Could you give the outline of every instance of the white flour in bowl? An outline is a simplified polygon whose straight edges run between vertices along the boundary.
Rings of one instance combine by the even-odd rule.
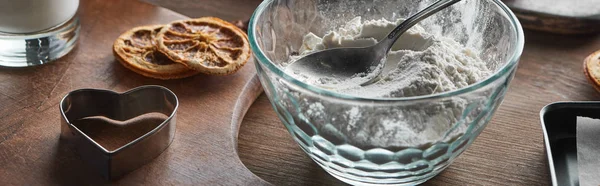
[[[428,33],[420,26],[414,26],[399,39],[388,54],[386,65],[382,73],[382,80],[369,86],[359,86],[369,75],[358,75],[351,79],[344,81],[334,78],[316,78],[304,76],[299,73],[287,71],[293,76],[307,83],[330,89],[336,92],[361,97],[403,97],[418,96],[439,93],[454,90],[465,87],[484,79],[492,73],[481,59],[470,49],[451,39],[439,36],[435,36]],[[379,40],[387,36],[390,31],[403,20],[392,22],[384,19],[361,21],[361,17],[356,17],[336,31],[332,31],[321,37],[310,33],[304,36],[303,44],[300,50],[301,55],[329,48],[346,47],[364,47],[374,45]],[[292,57],[292,62],[299,57]]]
[[[344,105],[316,99],[299,99],[299,111],[319,130],[321,135],[330,140],[344,135],[347,143],[363,147],[373,146],[384,147],[413,147],[452,139],[463,134],[474,119],[472,114],[480,113],[480,107],[465,111],[470,101],[460,97],[454,97],[427,103],[382,107],[360,106],[348,107]],[[382,80],[374,84],[362,87],[358,84],[365,82],[365,74],[343,82],[335,78],[321,78],[307,77],[289,70],[285,72],[304,82],[329,89],[339,93],[368,98],[421,96],[455,90],[471,85],[488,77],[492,72],[474,51],[449,38],[430,34],[420,26],[415,26],[399,38],[388,55],[386,65],[382,73]],[[378,40],[384,38],[401,20],[393,22],[383,19],[362,21],[360,17],[356,17],[340,28],[330,32],[321,37],[311,33],[304,36],[299,56],[292,57],[291,62],[306,54],[328,48],[343,47],[362,47],[374,45]],[[482,99],[472,99],[474,104]],[[484,106],[484,103],[477,103],[476,106]]]

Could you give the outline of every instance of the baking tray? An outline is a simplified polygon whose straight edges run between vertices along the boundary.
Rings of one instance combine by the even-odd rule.
[[[542,127],[544,134],[544,140],[549,163],[552,185],[557,186],[578,186],[579,184],[577,157],[576,134],[576,120],[577,116],[583,116],[593,118],[600,118],[600,102],[594,101],[588,101],[584,102],[558,102],[547,105],[540,112],[540,116]]]

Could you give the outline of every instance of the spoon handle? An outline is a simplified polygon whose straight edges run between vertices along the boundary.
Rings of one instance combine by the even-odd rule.
[[[422,20],[436,13],[441,10],[458,2],[462,0],[440,0],[422,10],[417,13],[404,21],[388,34],[388,36],[382,41],[380,46],[387,47],[385,51],[388,51],[399,37],[413,26]]]

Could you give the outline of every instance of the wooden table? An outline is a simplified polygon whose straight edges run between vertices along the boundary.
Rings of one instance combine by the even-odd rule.
[[[424,184],[429,185],[549,185],[549,171],[543,143],[543,139],[539,116],[540,109],[547,104],[557,101],[598,100],[600,96],[587,82],[583,74],[582,67],[583,59],[594,51],[600,49],[600,35],[565,36],[532,31],[525,31],[526,45],[517,72],[504,101],[487,127],[468,150],[459,157],[452,165],[439,175]],[[265,180],[278,185],[341,185],[345,184],[326,173],[304,153],[292,139],[273,111],[267,98],[263,93],[250,108],[241,125],[238,147],[240,157],[249,169]],[[202,4],[203,0],[190,0],[171,3],[167,0],[148,0],[191,17],[204,16],[208,10]],[[247,12],[260,0],[247,0],[242,3],[234,3]],[[236,14],[228,19],[247,19],[249,15]],[[238,2],[234,0],[225,0],[221,2]],[[199,9],[203,11],[194,12],[189,9]]]
[[[424,185],[549,185],[549,175],[538,113],[543,106],[554,101],[571,100],[597,100],[599,95],[587,82],[582,73],[582,61],[588,54],[600,48],[600,35],[566,36],[526,31],[526,46],[517,73],[504,102],[488,126],[470,148],[442,173]],[[86,43],[90,37],[84,37],[75,52],[89,52],[90,56],[78,59],[87,64],[87,68],[73,68],[75,55],[70,55],[52,64],[26,69],[0,69],[0,185],[75,185],[101,183],[97,177],[87,175],[81,165],[70,163],[68,158],[59,158],[66,153],[57,148],[58,135],[56,126],[59,121],[56,108],[57,101],[66,91],[74,88],[101,86],[121,91],[130,86],[146,83],[166,84],[187,99],[197,96],[186,87],[207,77],[203,76],[180,82],[163,82],[146,80],[140,77],[119,78],[119,82],[107,78],[108,83],[85,78],[104,78],[103,72],[124,76],[131,72],[117,65],[104,69],[96,69],[94,62],[114,62],[112,58],[101,59],[93,58],[95,52],[103,53],[107,51],[94,51],[94,44]],[[261,178],[276,185],[343,185],[343,183],[328,175],[305,155],[295,143],[277,118],[265,96],[261,95],[250,108],[243,121],[239,133],[238,153],[243,163],[253,172]],[[188,162],[194,158],[209,158],[200,155],[211,154],[198,149],[177,154],[169,153],[161,155],[152,163],[113,183],[125,185],[137,184],[156,185],[208,183],[230,185],[238,184],[257,185],[265,182],[244,182],[256,178],[214,179],[204,183],[198,181],[238,173],[244,170],[233,169],[214,174],[207,174],[208,170],[192,169]],[[192,17],[214,15],[228,20],[247,19],[260,0],[147,0]],[[112,11],[116,15],[120,11],[108,9],[104,6],[114,6],[135,13],[157,12],[168,16],[155,18],[166,23],[175,16],[166,10],[145,5],[140,8],[131,7],[131,1],[111,1],[114,5],[98,0],[83,0],[82,4],[91,14],[82,19],[84,24],[96,26],[81,31],[95,34],[103,29],[126,29],[129,18],[109,20],[92,17],[100,11]],[[178,127],[192,127],[193,119],[203,119],[185,111],[178,116],[184,119]],[[200,131],[186,131],[206,135],[219,130],[213,128],[195,127]],[[125,26],[117,28],[104,28],[103,24],[120,22]],[[29,143],[19,143],[14,140],[29,138]],[[103,44],[113,42],[109,37],[104,37]],[[188,109],[194,108],[189,104],[185,104]],[[93,3],[101,7],[90,7]],[[75,74],[78,79],[68,77]],[[194,140],[180,138],[175,140]],[[171,146],[170,150],[179,148]],[[85,70],[95,72],[89,74]]]
[[[239,159],[236,152],[236,136],[241,118],[251,103],[260,93],[260,85],[255,77],[256,71],[252,65],[243,66],[237,73],[227,76],[199,75],[185,79],[165,81],[147,78],[132,72],[116,61],[112,51],[113,42],[119,35],[135,26],[162,24],[188,18],[178,13],[143,2],[128,0],[81,0],[79,15],[81,26],[79,40],[75,49],[61,59],[48,64],[29,68],[0,68],[0,185],[102,185],[106,183],[117,185],[218,185],[267,185],[269,184],[250,172]],[[121,92],[140,86],[149,84],[159,85],[169,88],[177,95],[179,102],[177,113],[175,137],[169,147],[157,157],[143,166],[121,178],[110,182],[106,181],[78,155],[78,150],[68,140],[59,138],[61,131],[61,117],[58,106],[62,97],[71,91],[83,88],[107,89]],[[99,144],[108,147],[124,139],[136,139],[141,136],[138,132],[161,123],[155,116],[154,119],[141,122],[128,121],[129,125],[120,125],[117,130],[104,122],[94,125],[102,130],[89,131]]]
[[[452,165],[440,174],[423,185],[549,185],[549,172],[546,155],[544,151],[543,138],[539,116],[540,109],[547,104],[558,101],[572,101],[599,100],[600,96],[588,83],[582,71],[582,63],[584,58],[596,50],[600,50],[600,35],[580,35],[566,36],[525,30],[526,45],[517,72],[503,103],[487,127],[467,151],[462,154]],[[261,95],[250,109],[241,125],[238,148],[241,160],[255,173],[265,180],[278,185],[343,185],[343,183],[330,176],[300,150],[276,116],[265,95]],[[179,11],[174,6],[172,10]]]

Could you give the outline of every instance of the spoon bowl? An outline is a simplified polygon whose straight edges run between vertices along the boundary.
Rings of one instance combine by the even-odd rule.
[[[356,47],[352,48],[334,48],[312,53],[307,55],[291,64],[286,68],[289,72],[296,73],[298,72],[306,76],[319,77],[330,77],[342,79],[349,79],[361,74],[370,73],[383,69],[378,67],[385,61],[385,59],[387,52],[379,50],[373,50],[373,47]]]

